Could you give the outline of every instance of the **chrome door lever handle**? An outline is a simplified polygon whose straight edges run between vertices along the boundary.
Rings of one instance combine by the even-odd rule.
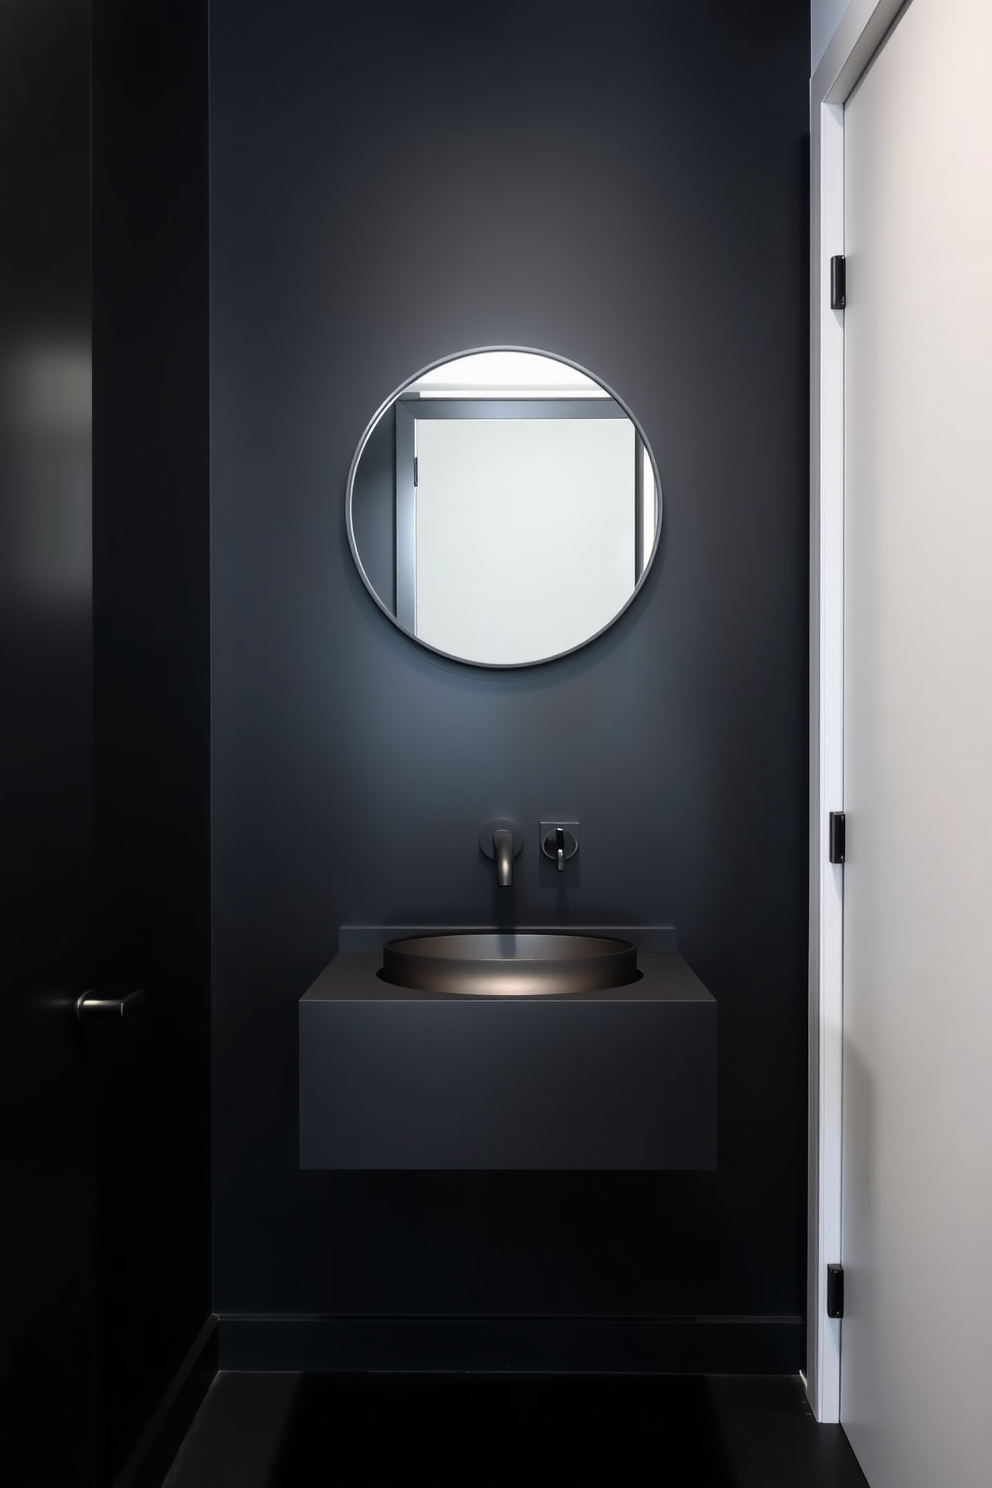
[[[117,998],[101,998],[92,990],[84,992],[76,1001],[76,1014],[78,1019],[87,1021],[95,1019],[123,1018],[133,1013],[145,998],[145,989],[139,988],[123,997]]]

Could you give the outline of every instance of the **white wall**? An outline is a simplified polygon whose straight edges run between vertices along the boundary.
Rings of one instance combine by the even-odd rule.
[[[811,58],[810,73],[814,72],[844,12],[847,8],[848,0],[811,0]]]

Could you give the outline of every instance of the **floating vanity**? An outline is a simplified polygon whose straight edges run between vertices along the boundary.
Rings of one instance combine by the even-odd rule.
[[[300,1166],[305,1169],[480,1169],[715,1169],[717,1153],[717,1003],[675,949],[675,932],[668,928],[575,928],[590,944],[568,958],[553,946],[524,946],[525,936],[558,937],[561,930],[522,929],[499,937],[512,976],[501,987],[499,967],[473,967],[473,961],[494,960],[479,936],[495,932],[456,931],[459,944],[401,948],[386,954],[386,975],[421,982],[413,987],[382,979],[385,944],[444,932],[423,927],[343,927],[339,951],[300,1001]],[[562,990],[576,970],[554,973],[567,960],[597,962],[593,989]],[[513,985],[514,939],[534,969]],[[615,947],[627,940],[636,951],[636,966]],[[458,991],[458,963],[469,967],[464,992]],[[604,987],[603,979],[636,977]],[[440,970],[435,991],[431,957]]]

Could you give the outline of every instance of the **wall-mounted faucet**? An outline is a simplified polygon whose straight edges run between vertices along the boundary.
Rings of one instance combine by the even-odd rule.
[[[502,887],[511,886],[513,881],[513,859],[519,855],[523,848],[523,835],[516,823],[503,819],[497,819],[487,824],[480,833],[479,842],[480,849],[485,856],[495,861],[497,884]]]
[[[512,884],[513,839],[511,831],[504,829],[499,829],[493,833],[493,843],[497,877],[497,883],[501,886],[508,886]]]

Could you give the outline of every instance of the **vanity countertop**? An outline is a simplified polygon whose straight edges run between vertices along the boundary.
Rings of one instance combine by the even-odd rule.
[[[678,952],[638,952],[638,966],[641,976],[638,981],[607,990],[529,996],[523,999],[502,997],[498,1000],[530,1003],[605,1002],[612,1004],[637,1002],[709,1003],[715,1000]],[[458,994],[431,992],[388,984],[378,976],[382,963],[382,951],[340,951],[324,969],[301,999],[302,1003],[367,1001],[386,1002],[479,1002],[478,996],[468,999]]]

